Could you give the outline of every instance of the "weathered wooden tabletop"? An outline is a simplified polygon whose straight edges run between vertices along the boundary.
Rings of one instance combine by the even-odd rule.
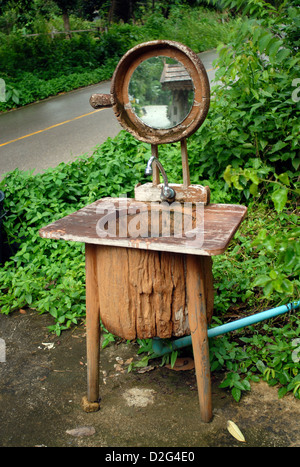
[[[92,244],[116,246],[148,250],[211,256],[221,254],[225,251],[247,212],[247,208],[241,205],[211,204],[200,207],[196,217],[195,211],[189,211],[189,205],[185,206],[184,215],[188,217],[192,213],[192,227],[187,234],[180,235],[177,230],[177,236],[172,235],[166,236],[161,229],[157,236],[150,234],[148,229],[142,228],[138,221],[148,219],[148,215],[153,207],[153,219],[156,211],[160,209],[157,204],[139,202],[133,199],[103,198],[41,229],[39,233],[41,237],[51,239],[62,239],[68,241],[80,242]],[[169,207],[161,206],[162,212],[168,212]],[[124,221],[127,227],[124,232]],[[170,230],[175,229],[174,224]],[[194,222],[197,216],[197,223]],[[112,229],[115,225],[116,229]]]

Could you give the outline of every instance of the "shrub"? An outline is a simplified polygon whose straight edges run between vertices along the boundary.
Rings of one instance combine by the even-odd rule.
[[[233,34],[229,45],[219,48],[218,72],[215,77],[219,84],[215,87],[209,117],[201,128],[193,137],[193,144],[201,148],[198,158],[199,170],[206,176],[217,178],[224,174],[228,186],[241,191],[246,199],[251,195],[257,195],[262,187],[271,176],[273,191],[279,195],[279,188],[283,189],[282,196],[288,187],[292,188],[297,179],[300,162],[298,149],[299,143],[299,99],[294,99],[293,84],[299,74],[299,50],[291,44],[289,33],[289,23],[293,23],[295,15],[289,11],[288,19],[283,11],[277,16],[269,16],[264,20],[250,18],[242,22],[239,29]],[[286,25],[279,37],[278,28],[285,19]]]
[[[0,34],[0,48],[1,78],[5,79],[7,86],[14,90],[14,94],[19,94],[19,99],[13,99],[11,94],[6,102],[0,102],[0,112],[18,105],[25,105],[34,101],[62,92],[95,83],[111,77],[118,61],[127,50],[139,43],[150,40],[159,39],[178,40],[193,48],[197,52],[216,46],[220,40],[226,41],[230,27],[230,23],[222,23],[217,15],[203,9],[193,9],[186,7],[172,7],[169,19],[165,19],[159,12],[150,15],[144,25],[122,24],[114,24],[98,38],[91,33],[73,34],[70,40],[66,40],[62,34],[54,37],[45,34],[37,37],[25,37],[20,33]]]

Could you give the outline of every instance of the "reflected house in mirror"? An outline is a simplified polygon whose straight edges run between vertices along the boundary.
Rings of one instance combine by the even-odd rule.
[[[192,79],[185,67],[178,62],[173,64],[165,62],[161,78],[160,80],[163,90],[167,90],[172,92],[172,101],[168,108],[168,119],[172,122],[172,126],[179,124],[189,113],[193,104],[194,94],[194,88]]]
[[[163,70],[166,57],[155,56],[143,61],[137,66],[132,75],[130,80],[128,89],[130,104],[132,109],[135,114],[143,123],[149,127],[157,129],[167,129],[173,126],[167,115],[168,109],[172,101],[172,92],[163,90],[160,80]]]
[[[170,57],[164,56],[156,56],[142,61],[135,69],[131,77],[128,88],[129,99],[132,110],[139,119],[147,126],[156,129],[167,129],[172,128],[181,123],[189,114],[193,105],[194,95],[194,87],[192,79],[185,67],[178,61]]]

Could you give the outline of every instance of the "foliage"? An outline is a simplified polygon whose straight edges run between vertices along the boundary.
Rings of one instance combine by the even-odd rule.
[[[300,269],[299,256],[300,258],[299,241],[300,232],[299,225],[299,218],[298,213],[284,212],[278,216],[280,223],[280,235],[276,234],[274,227],[268,230],[262,227],[252,244],[259,256],[263,258],[267,255],[271,260],[272,267],[266,275],[261,269],[262,274],[258,274],[253,284],[254,288],[258,286],[263,287],[263,292],[264,296],[268,297],[276,295],[276,293],[291,296],[294,292],[299,298],[299,290],[297,290]]]
[[[60,93],[99,82],[110,78],[120,57],[127,51],[135,37],[131,28],[127,24],[116,28],[112,28],[108,33],[103,35],[101,40],[97,40],[90,35],[82,36],[75,36],[68,40],[57,37],[53,39],[49,36],[43,36],[28,38],[18,35],[2,36],[2,47],[0,44],[0,58],[3,62],[2,71],[2,76],[6,83],[6,87],[12,87],[19,96],[18,105],[24,105]],[[16,102],[9,98],[4,102],[0,102],[0,111],[16,106]]]
[[[278,397],[283,397],[287,392],[292,391],[295,397],[300,398],[300,367],[298,354],[299,350],[300,320],[296,314],[290,316],[289,322],[281,326],[273,326],[269,323],[262,325],[260,332],[251,326],[248,331],[244,330],[242,335],[237,334],[233,337],[224,336],[214,339],[210,346],[211,370],[215,371],[226,370],[226,375],[219,387],[229,388],[235,400],[239,401],[243,392],[251,389],[251,381],[258,382],[261,378],[271,386],[278,385]]]
[[[251,308],[251,313],[299,299],[299,257],[299,216],[297,206],[299,190],[299,100],[293,86],[299,84],[299,50],[295,35],[299,20],[292,2],[283,2],[279,9],[265,2],[253,0],[249,2],[236,1],[222,2],[224,6],[243,7],[246,17],[234,33],[229,44],[219,48],[220,55],[217,76],[218,84],[214,89],[210,112],[203,126],[189,141],[189,150],[191,173],[196,175],[194,183],[206,181],[219,189],[213,193],[212,201],[247,202],[249,207],[248,217],[243,223],[230,247],[223,256],[214,258],[215,300],[214,313],[218,316],[227,316]],[[262,378],[270,384],[279,386],[279,398],[291,390],[296,397],[300,398],[299,359],[293,360],[295,349],[299,342],[299,311],[285,325],[273,328],[269,323],[260,328],[252,328],[250,338],[245,329],[238,339],[225,336],[214,340],[210,346],[212,370],[226,372],[222,387],[229,387],[234,398],[238,401],[244,391],[250,390],[250,382]],[[148,350],[148,354],[139,363],[146,365],[154,353]],[[146,353],[149,346],[147,342],[139,344]]]
[[[33,73],[23,72],[19,79],[8,81],[13,84],[7,84],[8,89],[10,90],[6,97],[6,102],[1,102],[0,107],[3,109],[8,109],[17,105],[25,105],[61,93],[70,91],[76,88],[87,86],[99,81],[103,81],[109,79],[111,76],[111,70],[115,65],[115,61],[109,61],[106,65],[101,68],[97,68],[91,72],[78,72],[69,74],[68,77],[62,76],[46,80],[38,78]]]
[[[220,85],[216,87],[210,113],[211,117],[195,136],[196,140],[201,138],[203,150],[200,156],[202,171],[207,170],[210,176],[221,175],[225,170],[230,160],[231,169],[235,170],[241,167],[249,170],[240,174],[228,172],[226,181],[236,182],[235,188],[243,190],[245,197],[249,199],[250,189],[255,193],[261,177],[286,171],[291,179],[299,168],[299,128],[298,124],[299,102],[293,100],[292,80],[299,75],[299,54],[291,50],[287,41],[279,39],[255,21],[248,20],[243,22],[239,31],[234,35],[229,45],[220,49],[219,69],[216,75]],[[230,181],[230,175],[234,176]]]
[[[216,323],[244,313],[255,312],[299,299],[299,218],[297,210],[299,187],[299,133],[298,128],[299,102],[294,83],[299,73],[299,52],[294,42],[297,19],[292,2],[285,2],[275,10],[269,3],[253,0],[246,2],[238,0],[229,3],[237,10],[241,5],[246,15],[228,45],[220,48],[218,79],[220,84],[213,91],[210,112],[204,124],[188,141],[191,182],[211,186],[212,202],[233,203],[248,203],[248,215],[225,254],[214,258],[213,269],[216,289],[214,313]],[[85,316],[84,265],[83,245],[43,240],[37,235],[40,228],[104,196],[132,195],[134,184],[143,181],[143,170],[151,153],[149,145],[137,142],[131,135],[121,132],[117,137],[96,148],[92,157],[83,157],[70,164],[64,164],[37,175],[16,170],[6,175],[0,186],[6,194],[4,227],[10,241],[20,243],[19,251],[0,270],[0,305],[2,314],[27,306],[52,314],[54,322],[52,329],[58,334]],[[150,13],[144,27],[127,25],[113,27],[100,40],[76,38],[66,41],[33,41],[28,45],[18,36],[10,37],[13,53],[7,60],[8,92],[21,100],[29,93],[28,100],[37,98],[44,82],[56,93],[68,75],[76,87],[87,69],[87,77],[100,61],[108,73],[122,52],[143,38],[160,38],[166,19],[161,10]],[[213,371],[225,371],[222,387],[228,387],[237,401],[250,387],[250,383],[260,378],[279,386],[279,397],[290,391],[299,398],[299,362],[292,359],[299,337],[299,311],[274,327],[269,323],[229,336],[224,336],[211,341],[211,363]],[[170,180],[178,183],[182,182],[180,146],[176,143],[159,147],[159,155]],[[20,44],[27,47],[32,66],[44,50],[48,50],[52,69],[57,70],[54,78],[40,65],[34,75],[27,71]],[[174,39],[178,40],[181,33],[175,26],[180,23],[189,32],[187,19],[180,16],[181,6],[176,5],[168,14]],[[146,365],[151,355],[151,341],[140,341],[142,358],[138,365]],[[173,365],[178,354],[174,352],[163,358],[162,365],[168,360]],[[9,75],[18,61],[19,71],[13,78]],[[187,9],[191,20],[197,22],[197,13]],[[106,333],[105,346],[116,338]],[[18,96],[18,84],[23,78],[24,82]],[[84,66],[73,69],[81,58]],[[96,79],[103,79],[98,67]],[[190,41],[199,41],[191,34]],[[93,63],[89,70],[88,59]],[[6,54],[3,46],[0,54]]]
[[[47,20],[37,13],[27,24],[27,29],[23,27],[7,34],[0,32],[0,48],[1,78],[5,80],[7,88],[12,89],[13,93],[8,95],[6,102],[0,102],[0,111],[27,104],[56,94],[99,82],[110,78],[121,56],[132,47],[141,42],[157,39],[165,39],[182,41],[197,52],[215,47],[221,41],[226,41],[231,26],[230,22],[222,23],[217,13],[207,11],[200,8],[196,9],[185,7],[174,6],[171,10],[167,20],[159,10],[145,16],[144,23],[134,24],[111,24],[106,31],[102,30],[100,37],[97,32],[77,34],[66,40],[63,35],[56,35],[52,38],[49,33],[52,29],[63,30],[63,25],[56,15]],[[71,15],[70,20],[70,28],[95,28],[96,23],[83,21]],[[37,37],[24,36],[24,33],[40,33]],[[193,33],[186,35],[186,30],[192,26]]]
[[[44,173],[35,175],[31,172],[21,172],[17,169],[7,174],[0,184],[1,190],[5,192],[5,209],[7,213],[4,220],[4,228],[11,243],[15,242],[19,244],[18,252],[0,269],[0,305],[2,314],[28,305],[41,313],[48,312],[53,316],[55,323],[52,329],[59,333],[85,315],[85,277],[83,244],[47,241],[40,238],[38,232],[40,228],[102,197],[119,195],[128,192],[128,196],[132,195],[133,186],[141,179],[141,174],[146,163],[145,157],[146,148],[122,131],[119,136],[113,140],[108,139],[102,146],[96,148],[92,157],[83,157],[71,164],[60,164],[57,168],[48,170]],[[121,145],[123,149],[122,155],[118,152]],[[122,164],[123,170],[119,171],[119,164]]]
[[[166,19],[160,11],[155,10],[155,13],[150,14],[144,27],[144,40],[163,39],[177,41],[183,43],[197,53],[214,48],[221,42],[227,42],[228,36],[235,23],[234,21],[224,21],[224,17],[217,13],[201,8],[191,8],[186,5],[179,5],[170,9],[170,13]]]
[[[296,398],[300,399],[300,345],[300,321],[299,314],[291,314],[288,319],[277,318],[277,323],[269,322],[265,324],[250,326],[245,329],[210,339],[209,347],[211,372],[224,375],[219,387],[229,389],[234,399],[238,402],[244,392],[251,391],[251,382],[265,381],[271,386],[277,386],[279,399],[291,391]],[[152,350],[152,339],[137,339],[139,349],[137,353],[145,355],[136,362],[132,362],[128,367],[128,371],[138,368],[148,366],[153,360],[157,361],[158,357]],[[173,367],[178,355],[187,355],[193,350],[188,348],[177,351],[171,350],[161,358],[160,366],[170,363]],[[222,324],[221,319],[213,317],[214,326]],[[167,345],[169,342],[164,340]]]

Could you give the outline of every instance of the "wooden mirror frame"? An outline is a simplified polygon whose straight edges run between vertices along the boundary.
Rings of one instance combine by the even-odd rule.
[[[91,105],[95,108],[108,107],[112,107],[117,118],[122,127],[132,134],[139,140],[153,145],[176,142],[184,139],[196,131],[203,123],[207,115],[210,102],[210,89],[208,77],[203,64],[199,57],[189,48],[177,42],[162,40],[157,40],[140,44],[129,50],[122,58],[118,64],[113,75],[110,95],[92,95],[90,101]],[[155,56],[164,56],[172,58],[176,60],[182,64],[188,72],[193,82],[194,88],[194,101],[189,113],[184,120],[172,128],[164,129],[155,129],[147,125],[140,120],[132,109],[129,99],[128,88],[131,77],[136,68],[144,61]]]

